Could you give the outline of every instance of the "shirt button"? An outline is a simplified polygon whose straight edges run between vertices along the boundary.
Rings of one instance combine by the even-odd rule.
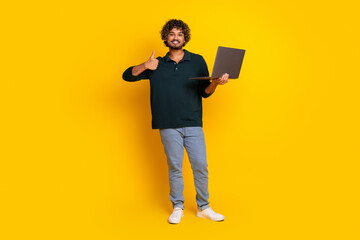
[[[178,70],[178,68],[175,69]]]

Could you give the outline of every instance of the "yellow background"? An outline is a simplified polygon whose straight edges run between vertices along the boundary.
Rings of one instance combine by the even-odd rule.
[[[0,234],[1,239],[188,239],[351,239],[359,238],[359,69],[359,7],[356,0],[332,1],[231,0],[213,1],[35,1],[13,1],[1,4],[1,111]],[[190,166],[186,157],[184,167],[186,210],[181,224],[175,226],[166,223],[171,210],[166,162],[158,131],[151,129],[151,121],[148,80],[130,84],[122,80],[122,73],[127,67],[147,61],[154,49],[157,56],[164,56],[167,51],[160,38],[159,32],[164,23],[171,18],[179,18],[188,23],[192,31],[192,39],[185,49],[205,56],[211,73],[217,45],[247,49],[240,78],[218,88],[213,96],[204,101],[204,129],[207,143],[211,207],[226,216],[225,222],[217,223],[196,217],[195,193]]]

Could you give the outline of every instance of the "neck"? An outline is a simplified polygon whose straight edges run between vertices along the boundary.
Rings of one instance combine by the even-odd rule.
[[[171,59],[175,59],[182,58],[184,54],[184,50],[182,48],[180,49],[170,49],[169,47],[169,56]]]

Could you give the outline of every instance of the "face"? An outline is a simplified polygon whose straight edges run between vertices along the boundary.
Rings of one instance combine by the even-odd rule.
[[[173,28],[168,35],[166,40],[169,47],[169,48],[174,49],[182,49],[183,46],[185,42],[184,34],[183,34],[182,30],[176,29],[178,28]]]

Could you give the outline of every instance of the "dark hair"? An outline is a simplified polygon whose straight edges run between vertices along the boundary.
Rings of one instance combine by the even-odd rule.
[[[168,21],[167,21],[165,25],[163,27],[161,31],[161,37],[165,44],[167,48],[168,46],[168,45],[166,41],[168,35],[173,28],[176,28],[182,31],[184,35],[184,39],[185,41],[183,46],[185,46],[186,43],[190,41],[191,36],[190,31],[190,29],[187,24],[182,21],[183,20],[172,19]]]

